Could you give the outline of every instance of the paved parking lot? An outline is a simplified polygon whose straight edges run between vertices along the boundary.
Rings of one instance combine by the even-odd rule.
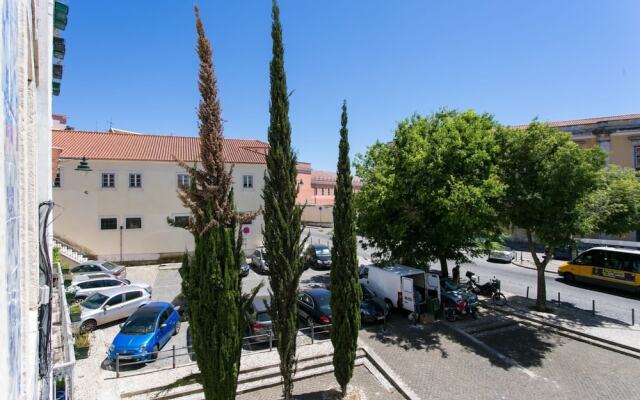
[[[535,398],[552,399],[640,399],[640,387],[634,383],[640,368],[640,360],[596,347],[549,332],[526,326],[508,325],[498,329],[473,331],[470,326],[461,324],[475,337],[516,362],[516,366],[505,362],[480,348],[472,341],[450,329],[441,322],[425,326],[411,326],[403,315],[394,314],[385,328],[379,325],[366,326],[359,335],[421,398],[440,399],[470,398],[477,399],[528,399]]]

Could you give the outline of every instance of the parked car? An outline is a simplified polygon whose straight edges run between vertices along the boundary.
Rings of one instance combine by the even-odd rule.
[[[361,320],[364,323],[376,322],[384,319],[388,313],[389,308],[381,297],[378,297],[376,293],[365,285],[360,284],[362,292],[362,299],[360,304]]]
[[[260,246],[254,252],[251,257],[251,262],[260,272],[267,273],[269,269],[265,257],[266,251],[264,247]]]
[[[512,262],[516,257],[516,252],[512,249],[508,247],[501,247],[490,251],[488,257],[488,261],[497,261]]]
[[[298,294],[298,317],[304,320],[309,326],[314,325],[327,325],[331,323],[331,318],[332,314],[330,306],[330,291],[323,288],[312,288],[314,289],[304,290]]]
[[[101,325],[111,322],[127,318],[139,308],[150,302],[151,295],[145,289],[135,286],[127,285],[119,287],[108,289],[90,296],[80,304],[81,312],[80,319],[76,324],[81,331],[90,331]]]
[[[84,274],[75,276],[67,291],[75,294],[75,299],[85,299],[95,293],[103,291],[110,288],[130,285],[139,287],[145,289],[150,294],[153,292],[151,286],[144,282],[132,282],[126,279],[120,279],[108,274],[98,273],[100,274]]]
[[[332,264],[331,255],[330,249],[326,245],[318,244],[310,244],[307,248],[304,254],[304,262],[306,266],[308,266],[319,269],[330,269]]]
[[[179,332],[181,323],[179,315],[169,303],[163,302],[153,302],[142,307],[130,316],[122,326],[109,348],[108,357],[111,362],[115,362],[118,355],[121,361],[148,361],[157,359],[158,352],[168,342],[171,337]]]
[[[249,321],[249,325],[247,328],[247,336],[269,335],[272,330],[272,322],[271,317],[268,311],[268,307],[270,306],[271,296],[256,296],[252,304],[249,306],[247,320]],[[249,339],[252,343],[269,342],[269,337],[267,336],[262,336]]]
[[[108,261],[88,261],[71,268],[71,272],[75,274],[104,273],[115,276],[119,278],[126,278],[126,267],[112,263]]]
[[[247,262],[242,262],[241,267],[240,273],[240,277],[243,278],[247,276],[249,274],[250,268],[249,264],[245,263]]]

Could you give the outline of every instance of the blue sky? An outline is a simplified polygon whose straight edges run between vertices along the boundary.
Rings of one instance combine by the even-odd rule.
[[[285,46],[285,65],[292,94],[290,116],[293,129],[293,141],[299,160],[311,162],[316,169],[335,170],[341,101],[348,101],[352,157],[377,140],[390,140],[397,122],[415,113],[430,113],[444,107],[492,113],[498,121],[508,124],[526,123],[536,116],[543,120],[559,120],[640,112],[640,4],[637,0],[593,1],[584,0],[562,1],[484,1],[280,0]],[[77,129],[104,130],[112,126],[147,133],[197,135],[196,109],[198,101],[193,2],[182,0],[81,0],[70,0],[69,26],[63,34],[68,44],[60,97],[54,98],[54,112],[69,115],[69,124]],[[227,137],[265,139],[268,125],[268,65],[271,55],[270,22],[270,1],[266,0],[199,1],[207,33],[212,42]]]

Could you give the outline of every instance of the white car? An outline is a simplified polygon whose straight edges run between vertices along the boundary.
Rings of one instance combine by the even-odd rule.
[[[139,308],[151,301],[151,296],[145,289],[135,286],[127,285],[125,286],[108,289],[94,294],[90,296],[80,304],[81,311],[79,321],[75,322],[74,328],[84,331],[90,331],[101,325],[111,322],[127,318]]]
[[[135,282],[125,279],[116,278],[111,275],[100,273],[97,274],[90,274],[74,276],[74,278],[67,292],[74,293],[76,299],[85,299],[95,293],[101,292],[107,289],[130,285],[142,288],[152,295],[152,290],[151,286],[144,282]]]
[[[498,249],[491,250],[488,257],[488,261],[497,261],[512,262],[516,257],[516,253],[513,249],[506,247],[502,247]]]
[[[266,251],[264,247],[260,246],[254,252],[251,257],[251,262],[259,271],[263,273],[267,273],[269,269],[267,262],[265,257]]]

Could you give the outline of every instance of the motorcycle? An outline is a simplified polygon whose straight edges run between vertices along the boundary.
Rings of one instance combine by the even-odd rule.
[[[459,317],[466,315],[471,315],[473,319],[478,319],[477,310],[479,303],[477,296],[472,292],[457,287],[452,283],[443,283],[442,297],[444,309],[444,316],[447,321],[454,322]]]
[[[466,274],[468,281],[466,282],[467,290],[471,291],[476,294],[480,294],[487,297],[490,297],[492,301],[495,305],[502,306],[506,305],[507,301],[506,297],[500,290],[500,280],[495,278],[495,277],[485,284],[479,285],[475,279],[475,275],[472,271],[467,271]]]

